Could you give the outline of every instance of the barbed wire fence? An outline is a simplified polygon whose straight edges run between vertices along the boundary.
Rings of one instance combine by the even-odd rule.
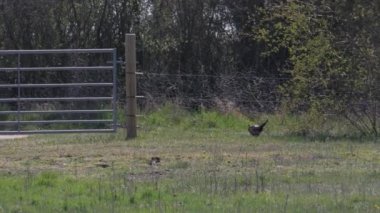
[[[254,120],[263,115],[283,113],[284,106],[292,102],[292,97],[285,97],[279,88],[289,81],[291,77],[259,77],[248,74],[222,74],[218,75],[202,74],[168,73],[152,72],[142,72],[138,77],[139,90],[144,98],[139,101],[140,107],[146,109],[154,109],[166,103],[170,102],[180,106],[191,110],[195,110],[203,108],[218,110],[223,113],[238,112],[243,114]],[[354,93],[348,92],[340,92],[341,95],[350,96],[363,96],[348,103],[344,107],[346,112],[326,108],[323,113],[324,119],[340,120],[344,118],[347,122],[344,125],[349,125],[355,128],[361,134],[372,132],[377,137],[379,130],[380,111],[379,97],[375,96],[368,100],[368,94]],[[310,100],[306,99],[297,101],[299,111],[291,113],[300,115],[305,112],[302,109],[311,104]],[[378,94],[380,89],[376,88],[371,91]],[[323,98],[324,94],[320,94],[319,97]]]
[[[144,96],[148,102],[159,103],[169,100],[173,100],[195,102],[201,104],[214,103],[217,99],[222,100],[228,100],[238,104],[252,104],[251,110],[261,112],[270,112],[276,109],[277,106],[285,101],[290,99],[283,96],[278,87],[292,78],[279,78],[246,76],[224,75],[211,75],[189,74],[146,73],[141,73],[139,77],[140,89]],[[190,87],[210,78],[216,79],[218,86],[212,91],[207,83],[200,83],[201,87],[194,88],[191,96],[187,96]],[[379,102],[376,96],[376,100],[362,100],[359,102],[349,104],[352,106],[368,106]],[[302,100],[297,103],[308,104],[307,100]],[[339,92],[343,95],[354,95],[349,92],[345,93]],[[326,96],[322,94],[316,96]]]

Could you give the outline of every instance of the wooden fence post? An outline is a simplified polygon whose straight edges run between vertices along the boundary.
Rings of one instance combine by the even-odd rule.
[[[126,64],[125,65],[126,87],[126,117],[127,139],[132,139],[137,137],[137,130],[136,113],[137,109],[136,90],[136,34],[125,34],[125,60]]]

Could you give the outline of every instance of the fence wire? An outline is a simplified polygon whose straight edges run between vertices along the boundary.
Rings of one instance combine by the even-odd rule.
[[[196,110],[202,108],[206,108],[215,109],[224,112],[240,112],[250,117],[255,117],[263,115],[282,113],[288,109],[287,113],[302,115],[307,112],[310,107],[320,104],[322,108],[321,115],[327,117],[338,120],[343,119],[347,120],[346,125],[355,126],[361,133],[378,132],[380,120],[380,83],[370,85],[372,79],[363,79],[362,85],[368,85],[368,89],[361,91],[343,90],[337,87],[316,92],[297,97],[292,97],[289,92],[287,87],[291,81],[296,81],[290,76],[283,77],[265,76],[256,76],[249,73],[231,74],[227,73],[221,74],[198,74],[176,73],[144,72],[138,76],[139,91],[144,97],[139,103],[141,108],[156,108],[168,102],[170,102],[190,110]],[[357,79],[334,79],[329,81],[330,85],[336,86],[343,82],[348,85],[353,84]],[[317,84],[320,79],[314,78],[303,79],[303,81]]]

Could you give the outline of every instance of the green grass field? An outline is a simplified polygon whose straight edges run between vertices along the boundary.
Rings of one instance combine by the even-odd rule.
[[[328,129],[332,131],[325,135],[314,133],[304,137],[296,132],[303,128],[289,118],[271,117],[266,130],[260,137],[253,138],[246,130],[250,120],[240,115],[221,115],[215,112],[190,113],[171,107],[166,107],[145,117],[140,123],[139,136],[136,140],[124,141],[124,131],[113,134],[36,135],[23,139],[0,141],[0,213],[4,212],[380,212],[380,144],[373,138],[354,137],[347,128],[332,124]],[[161,162],[156,165],[149,165],[150,157],[161,157]]]

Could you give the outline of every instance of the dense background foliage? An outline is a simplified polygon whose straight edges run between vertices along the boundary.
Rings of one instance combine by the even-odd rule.
[[[238,0],[234,1],[220,0],[97,0],[81,1],[75,0],[0,0],[0,49],[97,48],[116,47],[120,56],[124,54],[124,33],[136,33],[138,42],[138,68],[145,73],[139,80],[139,91],[146,96],[145,103],[151,106],[171,99],[180,104],[194,108],[201,106],[239,109],[245,113],[268,112],[285,112],[298,113],[305,112],[314,118],[319,118],[321,114],[336,114],[348,120],[363,134],[375,134],[379,131],[380,67],[380,2],[367,0],[306,0],[302,1],[278,0]],[[26,59],[22,64],[41,63],[72,63],[73,59]],[[30,76],[32,83],[36,78],[40,82],[56,79],[64,82],[65,75],[57,76],[40,74],[40,76]],[[13,82],[12,75],[1,74],[0,83]],[[124,74],[119,71],[119,85],[123,85]],[[10,61],[3,58],[1,66],[13,65]],[[29,92],[30,97],[38,93]],[[91,63],[97,63],[95,59],[91,59]],[[9,96],[14,95],[8,89]],[[96,77],[83,76],[87,79]],[[121,86],[119,91],[124,92]]]

